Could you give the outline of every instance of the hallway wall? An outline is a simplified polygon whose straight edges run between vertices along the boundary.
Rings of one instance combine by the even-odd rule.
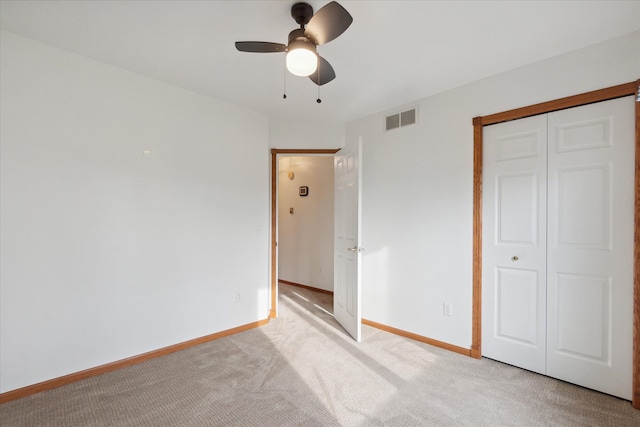
[[[333,156],[305,156],[301,157],[284,157],[279,159],[278,218],[278,278],[284,280],[321,289],[333,291],[333,283]],[[306,186],[310,189],[307,197],[299,196],[299,186]],[[288,178],[289,172],[293,173],[293,179]],[[290,214],[290,207],[295,211]]]

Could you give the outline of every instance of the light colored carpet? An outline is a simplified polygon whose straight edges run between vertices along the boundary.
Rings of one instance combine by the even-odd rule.
[[[364,326],[362,343],[352,341],[329,314],[332,304],[331,296],[282,284],[280,288],[280,316],[268,325],[113,372],[0,405],[0,426],[197,426],[218,425],[251,426],[559,426],[640,426],[640,412],[633,409],[629,402],[489,360],[476,360]]]

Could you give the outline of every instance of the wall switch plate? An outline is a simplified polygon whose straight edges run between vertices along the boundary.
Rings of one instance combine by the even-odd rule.
[[[443,314],[448,316],[452,316],[452,304],[450,303],[444,302],[443,305]]]

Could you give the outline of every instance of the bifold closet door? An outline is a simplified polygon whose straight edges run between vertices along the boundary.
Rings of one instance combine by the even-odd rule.
[[[547,126],[545,115],[484,127],[483,189],[483,209],[482,348],[483,356],[544,374],[546,347],[546,190],[547,156],[546,150]]]
[[[485,127],[483,157],[483,200],[482,355],[487,357],[630,400],[632,387],[634,154],[634,98],[627,97]]]
[[[630,400],[632,385],[633,264],[634,138],[634,98],[627,97],[548,114],[548,164],[547,337],[547,375]]]

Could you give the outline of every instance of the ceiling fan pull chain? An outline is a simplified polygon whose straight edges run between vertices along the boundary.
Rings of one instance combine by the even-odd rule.
[[[283,70],[283,87],[284,85],[283,94],[283,99],[285,99],[287,98],[286,91],[286,76],[287,72],[286,63],[286,55],[285,58]]]
[[[318,79],[318,86],[317,84],[318,92],[318,97],[316,101],[317,103],[321,103],[322,102],[320,98],[320,83],[319,78],[320,80],[321,72],[320,66],[321,61],[318,61],[317,69]]]

